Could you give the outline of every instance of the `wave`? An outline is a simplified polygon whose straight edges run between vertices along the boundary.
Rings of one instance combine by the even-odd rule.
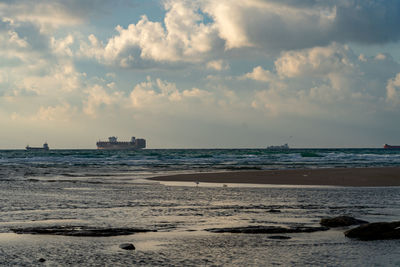
[[[302,152],[300,153],[302,157],[324,157],[324,156],[314,152]]]

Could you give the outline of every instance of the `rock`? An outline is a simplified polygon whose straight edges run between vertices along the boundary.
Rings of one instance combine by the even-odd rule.
[[[284,236],[277,235],[273,236],[268,236],[268,238],[273,239],[290,239],[292,238],[288,236]]]
[[[121,249],[128,250],[135,250],[135,246],[131,243],[122,243],[124,244],[120,244],[119,246]]]
[[[39,258],[39,260],[37,261],[41,262],[45,262],[47,260],[43,258]]]
[[[365,224],[355,228],[349,230],[344,233],[346,237],[353,238],[357,238],[361,240],[372,240],[395,239],[400,239],[400,221],[393,222],[380,222]]]
[[[331,227],[340,227],[354,225],[358,224],[362,224],[369,223],[366,221],[361,220],[348,216],[339,216],[337,217],[329,218],[325,218],[321,219],[320,223],[322,226]]]
[[[257,234],[271,234],[292,233],[299,233],[308,232],[325,231],[330,229],[327,227],[312,227],[298,226],[290,228],[288,228],[277,226],[248,226],[247,227],[243,227],[221,228],[214,228],[204,229],[207,231],[215,233],[234,233]]]
[[[278,209],[271,209],[269,210],[268,211],[268,212],[273,213],[278,213],[282,212]]]
[[[57,235],[71,236],[102,237],[115,236],[124,235],[128,235],[141,232],[148,232],[152,231],[154,232],[157,230],[152,230],[136,228],[100,228],[85,226],[52,226],[48,227],[34,227],[22,228],[10,229],[18,234],[34,234]]]

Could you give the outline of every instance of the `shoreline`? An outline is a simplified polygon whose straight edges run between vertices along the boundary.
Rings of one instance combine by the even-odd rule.
[[[400,167],[376,167],[372,168],[341,168],[319,169],[309,169],[277,170],[247,171],[227,172],[205,173],[182,174],[152,177],[147,179],[156,181],[191,182],[220,183],[233,183],[256,184],[291,185],[310,185],[333,186],[368,187],[400,186]]]

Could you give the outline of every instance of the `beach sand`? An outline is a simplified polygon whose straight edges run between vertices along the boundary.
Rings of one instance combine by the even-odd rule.
[[[400,186],[400,167],[390,167],[386,168],[343,168],[321,169],[307,169],[285,170],[246,171],[234,172],[184,174],[154,177],[148,179],[160,181],[177,181],[196,182],[219,183],[238,183],[261,184],[288,185],[315,185],[338,186],[372,187],[379,186]]]

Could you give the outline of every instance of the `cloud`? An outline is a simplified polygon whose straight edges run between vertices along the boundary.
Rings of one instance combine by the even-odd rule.
[[[159,79],[151,79],[151,77],[147,77],[146,81],[136,84],[130,93],[127,94],[119,89],[114,83],[102,84],[95,84],[89,87],[83,92],[84,96],[83,106],[82,110],[84,114],[89,116],[94,119],[106,116],[114,116],[117,114],[123,113],[129,116],[148,115],[152,114],[155,115],[188,116],[192,111],[196,112],[196,108],[203,109],[214,104],[214,97],[213,93],[194,87],[195,88],[181,90],[177,88],[175,83],[173,83]]]
[[[384,60],[388,57],[384,54],[382,53],[380,53],[376,55],[375,58],[377,60]]]
[[[268,70],[264,70],[261,66],[258,66],[254,68],[252,72],[246,74],[240,77],[240,79],[250,79],[258,81],[267,82],[269,82],[276,79],[275,75],[273,74]]]
[[[213,19],[218,30],[220,37],[225,40],[227,49],[250,47],[268,51],[277,51],[303,48],[318,45],[324,45],[329,43],[329,33],[326,32],[334,22],[335,16],[335,10],[334,6],[314,6],[300,7],[290,3],[282,3],[271,1],[254,0],[242,2],[234,2],[226,0],[220,1],[206,1],[205,10]]]
[[[11,45],[15,45],[19,47],[24,48],[28,47],[28,44],[25,39],[21,39],[18,34],[14,31],[10,31],[12,30],[8,31],[9,42]]]
[[[311,49],[296,51],[291,51],[283,53],[282,56],[275,61],[275,65],[278,75],[285,77],[291,77],[311,75],[321,75],[339,71],[340,72],[349,71],[354,67],[353,62],[349,57],[350,55],[348,46],[342,46],[334,44],[326,47],[315,47]]]
[[[212,60],[214,61],[209,61],[207,64],[207,68],[209,69],[213,69],[218,71],[227,70],[229,69],[229,64],[225,62],[222,60]]]
[[[9,124],[22,124],[26,130],[27,125],[33,129],[35,129],[35,125],[36,125],[42,128],[47,126],[54,125],[60,126],[66,128],[65,125],[69,125],[75,121],[79,117],[79,113],[77,107],[73,107],[68,103],[63,103],[59,105],[41,106],[37,109],[28,114],[28,113],[17,111],[19,112],[12,112],[12,114],[8,116]],[[0,120],[5,118],[0,116]]]
[[[74,64],[71,60],[54,58],[49,54],[23,48],[8,46],[6,42],[0,45],[0,58],[3,64],[0,65],[0,71],[3,82],[7,83],[0,89],[4,95],[8,96],[9,99],[21,96],[34,95],[48,99],[52,97],[58,98],[65,97],[67,93],[75,91],[82,86],[86,74],[77,71]],[[60,50],[56,53],[61,53]]]
[[[197,4],[189,1],[165,1],[166,14],[163,23],[150,21],[145,14],[136,24],[131,24],[126,28],[119,26],[116,27],[118,34],[108,40],[107,44],[100,43],[94,35],[89,36],[90,44],[82,43],[81,48],[81,54],[94,57],[106,64],[116,64],[122,66],[127,66],[132,65],[135,58],[144,60],[174,62],[178,61],[191,62],[202,61],[205,56],[217,45],[217,33],[212,25],[203,22],[204,19],[202,15],[196,12]]]
[[[400,1],[392,0],[381,1],[377,0],[367,1],[352,0],[350,1],[336,1],[340,3],[336,5],[336,17],[333,26],[334,26],[332,32],[337,41],[347,42],[350,41],[368,44],[378,43],[382,44],[399,40],[400,36],[400,30],[398,26],[400,22]],[[335,1],[331,4],[336,4]]]
[[[344,122],[354,120],[365,121],[364,115],[369,114],[385,114],[390,107],[386,103],[390,103],[395,106],[400,103],[400,67],[390,55],[380,56],[358,56],[346,45],[333,44],[326,47],[318,47],[282,53],[280,57],[275,60],[274,70],[266,70],[259,66],[255,67],[253,71],[239,77],[242,79],[251,79],[261,82],[268,83],[268,87],[254,84],[255,89],[251,106],[255,109],[269,116],[301,116],[308,119],[313,118],[339,119]]]
[[[211,105],[214,101],[213,95],[210,92],[196,88],[181,90],[177,90],[176,84],[158,79],[154,82],[149,76],[146,82],[143,82],[136,85],[130,94],[130,98],[133,109],[144,110],[154,112],[162,112],[176,115],[177,110],[183,113],[188,113],[199,105],[204,107],[203,104],[206,106]]]
[[[204,11],[213,18],[220,37],[226,41],[226,47],[229,49],[245,47],[253,47],[268,51],[278,51],[308,48],[316,46],[324,46],[332,42],[338,42],[342,43],[355,42],[367,44],[392,42],[400,39],[400,30],[397,26],[400,22],[400,2],[391,0],[387,1],[360,1],[356,0],[344,1],[337,0],[323,1],[266,1],[262,0],[238,1],[221,0],[217,1],[210,0],[205,2]]]
[[[388,102],[394,105],[400,105],[400,73],[398,73],[395,78],[389,79],[386,87],[386,91],[387,97],[386,96],[387,102]]]
[[[74,10],[70,10],[74,5],[71,3],[68,4],[63,1],[36,1],[34,5],[29,1],[21,0],[23,1],[11,1],[0,3],[0,13],[1,17],[5,17],[8,21],[14,24],[19,25],[23,23],[30,23],[35,25],[41,29],[41,32],[48,32],[63,26],[69,26],[81,24],[84,20],[81,12],[81,8]]]
[[[39,109],[37,113],[34,117],[34,119],[45,121],[50,121],[67,122],[71,120],[73,116],[77,114],[77,108],[75,107],[71,107],[71,105],[67,103],[57,106],[50,106],[46,107],[42,106]]]
[[[40,75],[27,75],[18,81],[16,81],[18,88],[22,88],[28,90],[36,92],[38,95],[47,96],[57,96],[64,97],[66,93],[75,91],[82,87],[84,76],[85,78],[86,74],[76,71],[74,64],[68,61],[62,61],[57,64],[52,65],[49,69],[41,69],[46,72]]]
[[[98,114],[99,110],[109,110],[109,108],[120,106],[124,107],[124,97],[122,92],[109,92],[110,90],[100,85],[97,84],[84,91],[88,95],[86,100],[84,103],[83,111],[85,114],[95,118]]]
[[[50,44],[53,51],[53,53],[54,53],[60,56],[65,56],[72,57],[73,55],[73,53],[70,47],[74,42],[74,37],[70,34],[63,39],[56,39],[53,37],[50,38]]]
[[[250,0],[249,1],[211,0],[202,1],[170,0],[164,2],[165,14],[163,21],[152,21],[144,14],[136,24],[131,24],[126,27],[116,26],[117,34],[103,43],[94,35],[89,35],[89,42],[82,42],[80,54],[83,56],[92,57],[105,64],[118,65],[122,67],[140,66],[144,61],[173,63],[178,62],[213,62],[216,55],[237,49],[246,49],[274,55],[287,51],[316,47],[323,47],[334,43],[345,44],[353,42],[364,44],[380,44],[400,40],[400,30],[400,2],[391,0],[387,1],[332,0],[326,1],[300,1]],[[216,64],[213,69],[219,70]]]

